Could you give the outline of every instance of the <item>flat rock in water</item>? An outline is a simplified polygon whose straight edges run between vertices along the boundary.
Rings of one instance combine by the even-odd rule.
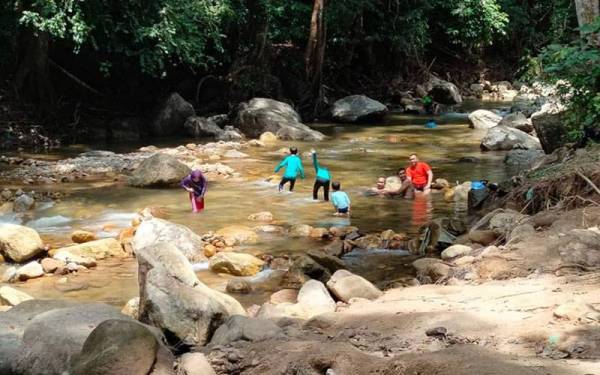
[[[15,306],[25,301],[34,299],[33,297],[23,292],[8,286],[0,287],[0,305]]]
[[[32,261],[21,267],[17,269],[17,278],[20,280],[26,280],[43,276],[44,272],[41,264],[36,261]]]
[[[65,251],[73,255],[86,258],[90,258],[98,260],[104,259],[110,257],[126,257],[127,253],[123,249],[119,241],[113,238],[104,239],[87,242],[63,248],[56,250],[56,255],[62,251]]]
[[[232,225],[223,228],[217,231],[216,234],[223,237],[227,245],[231,246],[243,244],[253,244],[258,242],[258,237],[256,233],[250,228],[246,226],[240,225]]]
[[[250,276],[254,275],[260,271],[264,265],[264,261],[261,260],[250,254],[230,252],[220,252],[210,258],[209,263],[210,268],[213,272],[222,273],[226,273],[237,276]]]

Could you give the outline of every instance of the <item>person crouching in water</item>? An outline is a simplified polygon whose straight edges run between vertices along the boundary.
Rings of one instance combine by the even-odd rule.
[[[194,170],[187,176],[182,180],[180,184],[183,188],[189,192],[189,196],[191,203],[193,212],[197,213],[201,212],[204,208],[204,196],[206,192],[207,188],[207,181],[203,174],[200,170]]]
[[[340,191],[340,182],[334,182],[331,184],[333,192],[331,198],[332,198],[332,202],[336,210],[334,214],[336,216],[340,216],[344,215],[346,216],[350,216],[350,206],[351,202],[348,196],[344,191]]]
[[[285,168],[284,174],[282,179],[279,184],[279,191],[281,192],[283,189],[285,184],[288,182],[290,183],[289,191],[293,191],[296,179],[299,173],[302,179],[305,179],[304,171],[301,159],[297,154],[298,152],[297,148],[293,147],[290,150],[290,154],[281,161],[279,165],[275,168],[274,172],[277,173],[281,168]]]
[[[316,173],[316,177],[313,189],[313,199],[316,200],[318,199],[318,192],[321,187],[323,187],[324,197],[324,201],[329,201],[330,175],[328,168],[324,167],[318,163],[316,150],[311,149],[313,164]]]

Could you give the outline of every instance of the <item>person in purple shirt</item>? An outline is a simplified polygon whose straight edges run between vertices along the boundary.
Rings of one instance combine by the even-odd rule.
[[[188,191],[192,207],[192,211],[195,213],[201,212],[204,208],[204,196],[206,192],[207,188],[207,181],[205,177],[200,170],[194,170],[187,176],[183,179],[180,184],[184,189]]]

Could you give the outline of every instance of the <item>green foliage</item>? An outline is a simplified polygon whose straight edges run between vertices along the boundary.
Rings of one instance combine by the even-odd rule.
[[[583,34],[580,38],[570,44],[556,44],[548,46],[541,55],[544,66],[545,79],[550,82],[558,84],[563,101],[568,104],[568,122],[573,140],[577,140],[583,136],[585,129],[600,127],[600,50],[597,43],[600,32],[600,16],[591,24],[584,26],[581,30]]]
[[[211,66],[223,52],[222,42],[225,36],[222,32],[221,26],[235,17],[232,4],[228,1],[194,0],[154,0],[144,1],[138,0],[118,2],[107,0],[36,0],[28,10],[23,10],[20,16],[20,24],[48,33],[54,38],[69,41],[77,54],[83,47],[89,47],[109,59],[136,58],[142,71],[156,76],[165,76],[170,66],[182,63],[194,68]],[[105,61],[99,67],[105,75],[109,73],[110,63]]]

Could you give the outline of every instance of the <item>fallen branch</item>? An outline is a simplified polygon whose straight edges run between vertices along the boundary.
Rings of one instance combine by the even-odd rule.
[[[95,94],[99,96],[104,96],[101,92],[95,89],[62,67],[55,62],[53,60],[49,59],[50,64],[59,70],[69,78],[82,87]]]
[[[590,187],[592,187],[600,196],[600,189],[586,176],[578,170],[575,170],[575,173],[587,182]]]

